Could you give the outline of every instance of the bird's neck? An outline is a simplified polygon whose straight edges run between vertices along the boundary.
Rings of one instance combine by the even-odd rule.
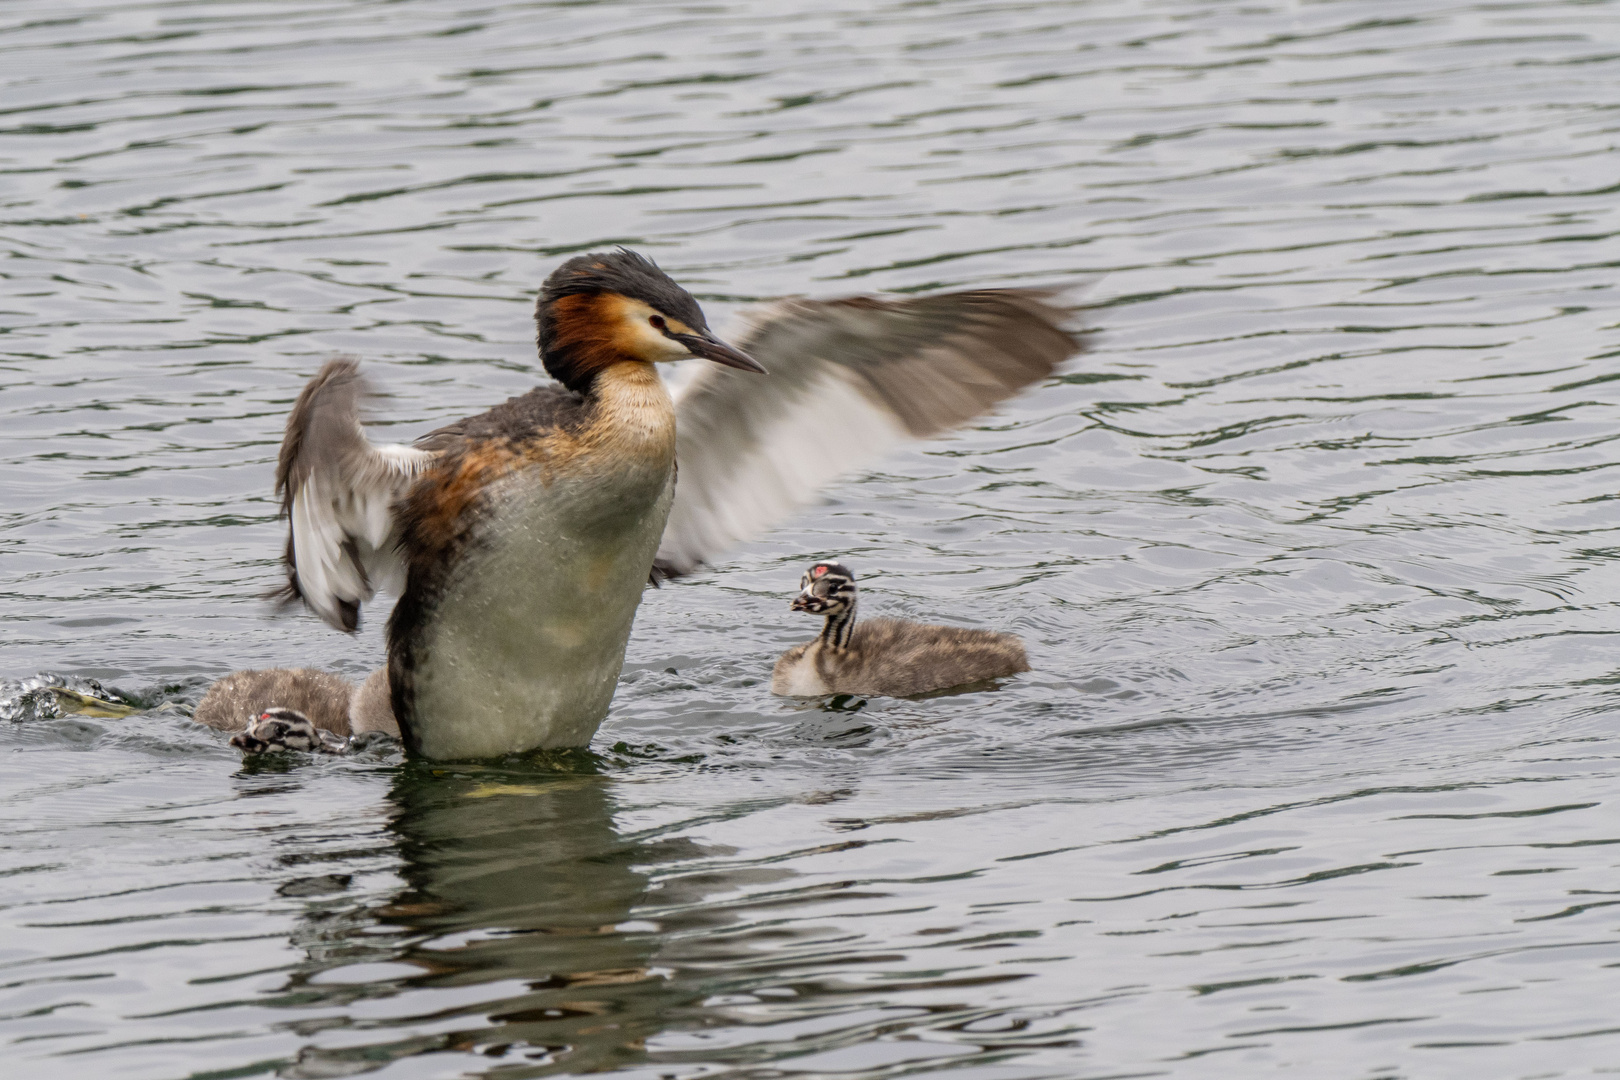
[[[630,452],[674,452],[675,416],[672,399],[663,380],[652,364],[637,360],[626,360],[604,367],[592,382],[586,398],[594,406],[595,422],[589,428],[594,440]]]
[[[856,605],[853,600],[839,612],[827,616],[819,640],[825,645],[841,649],[846,648],[850,642],[856,618]]]

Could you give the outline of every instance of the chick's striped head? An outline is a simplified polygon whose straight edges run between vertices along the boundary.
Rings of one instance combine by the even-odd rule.
[[[856,598],[855,576],[847,567],[835,561],[822,561],[812,565],[801,578],[801,591],[792,601],[791,610],[817,614],[837,614],[853,606]]]

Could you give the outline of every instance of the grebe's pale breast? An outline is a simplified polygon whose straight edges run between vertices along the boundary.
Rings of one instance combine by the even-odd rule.
[[[605,715],[619,676],[631,627],[669,512],[674,490],[674,419],[672,406],[656,371],[628,372],[604,388],[590,425],[546,439],[482,493],[469,534],[437,565],[411,569],[410,603],[401,605],[390,625],[390,669],[398,712],[407,717],[407,739],[415,749],[435,759],[490,757],[528,749],[586,745]]]

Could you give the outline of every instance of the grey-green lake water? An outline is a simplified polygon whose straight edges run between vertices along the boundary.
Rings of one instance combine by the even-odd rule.
[[[0,1058],[6,1077],[517,1077],[603,1073],[636,1078],[1448,1078],[1585,1076],[1620,1070],[1620,649],[1619,5],[1613,2],[1024,0],[536,3],[513,0],[9,0],[0,14],[0,686]],[[352,638],[265,606],[282,540],[270,483],[283,418],[304,379],[334,353],[360,355],[380,387],[378,437],[406,439],[533,385],[533,290],[564,256],[620,242],[650,253],[703,300],[713,319],[767,296],[1034,284],[1085,285],[1092,351],[988,420],[831,486],[821,504],[710,569],[645,597],[613,712],[589,753],[483,767],[430,767],[382,747],[342,760],[250,763],[172,709],[123,719],[47,715],[22,690],[40,675],[98,680],[150,706],[188,702],[232,668],[311,663],[359,676],[380,661],[380,611]],[[996,690],[921,700],[774,700],[766,682],[775,655],[815,629],[786,606],[806,561],[840,555],[863,577],[863,609],[1019,632],[1036,669]]]

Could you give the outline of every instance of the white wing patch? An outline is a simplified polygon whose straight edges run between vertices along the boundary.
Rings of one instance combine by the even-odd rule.
[[[291,494],[292,557],[299,590],[307,604],[329,625],[346,630],[343,607],[367,603],[379,589],[397,593],[403,588],[405,565],[395,549],[395,525],[390,507],[435,455],[397,443],[374,447],[355,471],[315,470]]]
[[[712,555],[759,535],[813,498],[837,477],[873,461],[908,437],[900,420],[860,390],[857,377],[846,369],[828,366],[793,399],[766,397],[746,402],[749,407],[727,417],[724,429],[677,428],[677,491],[657,562],[677,573],[687,573]],[[694,391],[706,381],[699,379],[681,389]],[[724,373],[721,378],[752,378]]]
[[[358,405],[365,386],[354,359],[340,358],[329,361],[303,389],[289,417],[277,469],[277,493],[282,495],[291,527],[286,556],[289,583],[282,595],[289,600],[300,598],[332,627],[349,632],[356,629],[360,605],[370,600],[379,587],[398,592],[404,585],[404,562],[395,548],[398,538],[392,506],[439,455],[431,451],[398,444],[372,446],[359,423]]]
[[[766,366],[765,377],[706,366],[682,387],[676,399],[678,476],[674,503],[655,566],[670,576],[686,573],[742,541],[756,536],[813,500],[819,489],[844,474],[873,464],[897,443],[936,436],[968,422],[1051,373],[1082,346],[1070,328],[1075,313],[1054,301],[1059,293],[1040,289],[980,289],[918,297],[889,298],[855,297],[824,301],[789,298],[743,314],[744,332],[738,345]]]

